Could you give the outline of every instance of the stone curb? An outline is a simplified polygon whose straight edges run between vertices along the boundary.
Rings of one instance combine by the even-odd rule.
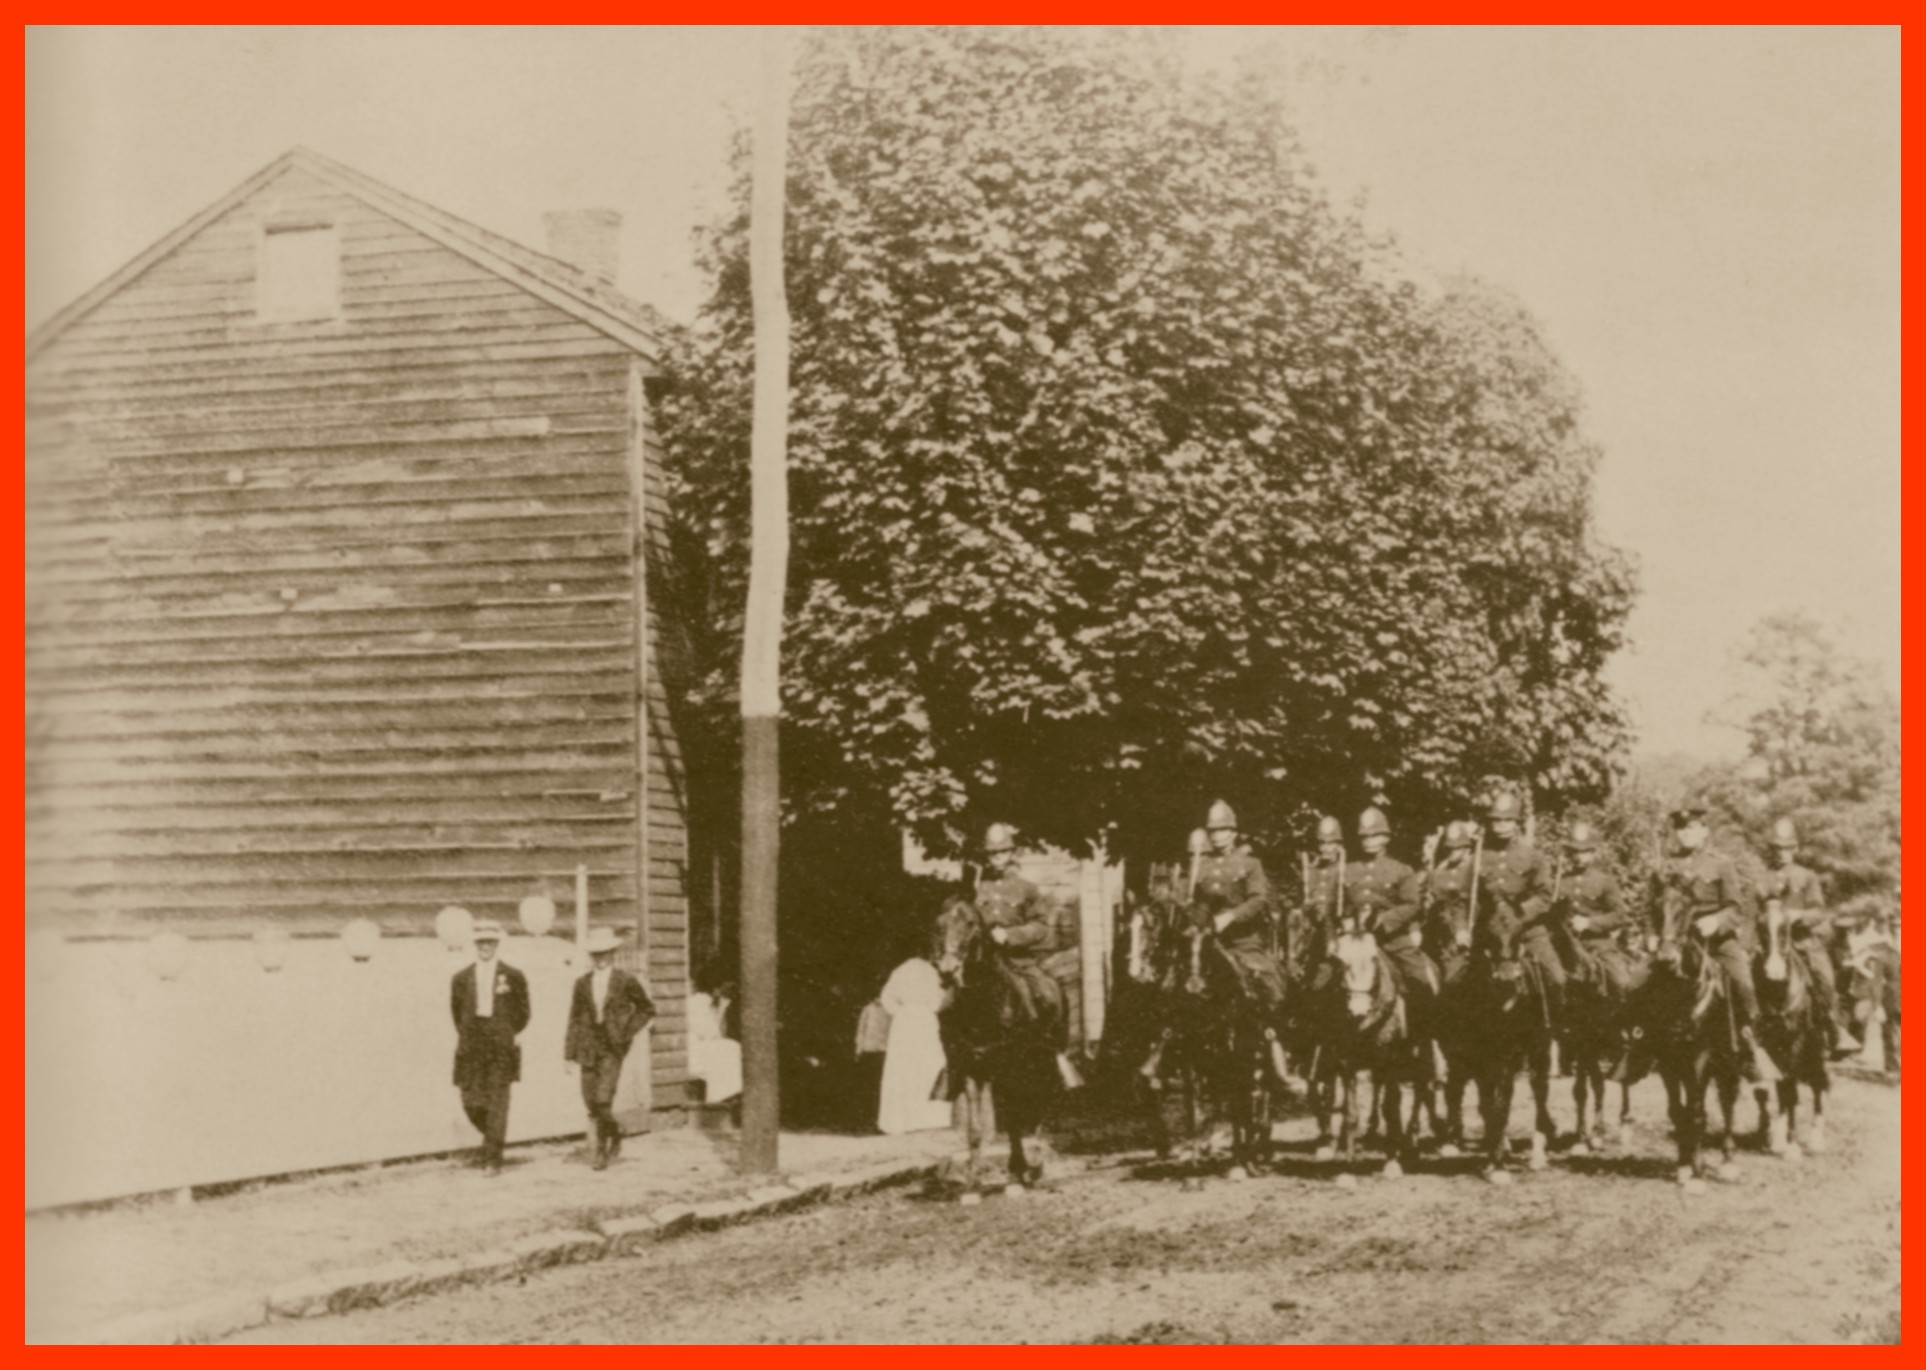
[[[559,1230],[533,1236],[514,1243],[510,1247],[519,1257],[518,1276],[549,1268],[601,1259],[605,1253],[606,1237],[599,1232],[576,1230]]]
[[[221,1296],[174,1309],[127,1315],[91,1329],[89,1335],[66,1344],[183,1344],[215,1341],[268,1322],[328,1316],[472,1286],[523,1278],[543,1269],[635,1255],[654,1242],[854,1198],[940,1176],[956,1167],[958,1156],[931,1162],[883,1162],[846,1172],[785,1177],[785,1182],[759,1187],[742,1196],[696,1204],[668,1203],[649,1212],[604,1220],[593,1230],[556,1229],[499,1248],[423,1263],[400,1261],[303,1277],[259,1294]]]

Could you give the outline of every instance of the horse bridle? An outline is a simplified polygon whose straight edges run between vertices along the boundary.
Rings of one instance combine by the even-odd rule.
[[[989,941],[987,920],[974,901],[957,897],[950,901],[940,919],[947,918],[951,910],[963,911],[968,914],[977,941]],[[947,984],[962,984],[962,971],[968,959],[959,955],[956,971],[946,971],[941,963],[949,960],[951,949],[946,945],[937,967],[940,980]]]

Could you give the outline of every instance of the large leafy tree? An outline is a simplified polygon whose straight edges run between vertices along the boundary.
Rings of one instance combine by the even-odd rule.
[[[1728,711],[1748,736],[1748,756],[1744,764],[1709,766],[1695,779],[1694,790],[1755,853],[1764,847],[1776,819],[1791,818],[1799,831],[1803,860],[1822,872],[1831,902],[1849,910],[1864,910],[1897,901],[1900,876],[1900,710],[1898,700],[1870,665],[1841,652],[1824,625],[1809,615],[1795,612],[1769,616],[1756,624],[1739,652],[1746,685]]]
[[[1215,84],[1186,77],[1163,39],[1136,34],[909,29],[818,33],[808,44],[793,114],[788,265],[794,325],[790,622],[785,659],[785,786],[792,813],[884,812],[942,852],[992,814],[1073,849],[1106,834],[1113,850],[1160,852],[1223,793],[1263,838],[1310,810],[1388,799],[1411,830],[1465,799],[1491,771],[1525,782],[1552,804],[1603,793],[1624,743],[1624,721],[1597,673],[1619,638],[1632,590],[1629,566],[1592,537],[1588,494],[1595,453],[1581,434],[1577,392],[1523,309],[1472,283],[1429,294],[1400,278],[1392,252],[1329,203],[1261,76]],[[745,558],[750,322],[741,203],[704,241],[715,293],[679,345],[663,418],[711,705],[732,689]]]

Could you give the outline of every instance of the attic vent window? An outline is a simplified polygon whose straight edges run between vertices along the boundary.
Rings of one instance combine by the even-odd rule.
[[[261,238],[257,281],[257,316],[264,321],[294,321],[337,318],[340,311],[340,256],[338,232],[332,224],[310,223],[267,225]]]

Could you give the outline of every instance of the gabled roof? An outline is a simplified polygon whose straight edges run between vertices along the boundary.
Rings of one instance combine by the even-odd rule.
[[[27,336],[26,352],[29,359],[77,321],[214,220],[288,170],[299,168],[491,271],[624,344],[652,362],[659,360],[662,317],[651,308],[570,264],[468,222],[310,150],[295,147],[167,235]]]

